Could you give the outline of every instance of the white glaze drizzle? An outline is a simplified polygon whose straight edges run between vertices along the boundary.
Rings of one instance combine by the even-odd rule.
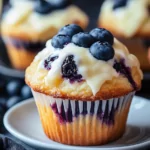
[[[40,60],[39,64],[38,69],[43,69],[43,63],[46,58],[52,54],[54,55],[58,55],[60,57],[54,61],[51,66],[51,70],[47,72],[49,73],[45,76],[45,80],[46,84],[51,85],[55,84],[55,80],[62,77],[61,68],[63,62],[67,56],[72,55],[73,55],[78,69],[78,74],[81,74],[91,89],[94,95],[98,92],[105,81],[112,80],[113,77],[117,77],[119,75],[113,67],[114,61],[114,60],[118,60],[123,59],[125,60],[127,66],[131,67],[133,66],[137,66],[142,79],[142,74],[141,72],[139,63],[136,57],[128,52],[127,48],[117,40],[115,38],[113,47],[115,51],[115,55],[114,58],[108,61],[104,61],[95,59],[90,53],[88,48],[85,48],[74,45],[76,44],[71,43],[67,45],[62,49],[60,50],[56,50],[52,47],[51,42],[51,40],[47,41],[46,48],[42,51],[35,57],[34,61],[38,61]]]

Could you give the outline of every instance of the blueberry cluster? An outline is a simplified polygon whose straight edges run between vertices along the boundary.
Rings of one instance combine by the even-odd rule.
[[[3,116],[7,110],[8,109],[19,102],[21,102],[21,101],[32,97],[32,94],[30,88],[26,85],[25,84],[23,81],[19,80],[15,80],[7,81],[3,80],[0,78],[0,132],[3,128],[2,129],[3,125],[1,123],[3,122],[2,119],[3,121]]]
[[[53,0],[55,2],[52,2],[52,0],[51,1],[47,0],[38,0],[36,1],[35,10],[34,8],[35,12],[42,14],[47,14],[53,11],[58,9],[62,9],[70,5],[71,3],[71,1],[69,0],[59,0],[59,2],[56,2]]]
[[[66,25],[65,27],[61,28],[57,35],[52,38],[52,46],[57,49],[61,49],[65,47],[64,46],[70,43],[73,43],[81,47],[89,48],[90,53],[97,59],[106,61],[112,59],[114,56],[114,50],[112,46],[114,42],[114,38],[112,34],[107,30],[102,28],[97,28],[93,29],[90,33],[85,33],[81,27],[77,25],[73,24],[69,24],[71,25]]]
[[[128,0],[114,0],[113,10],[114,8],[114,10],[121,7],[125,7],[127,4]]]

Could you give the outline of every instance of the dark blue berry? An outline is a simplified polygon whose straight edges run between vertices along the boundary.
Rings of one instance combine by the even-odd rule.
[[[83,29],[79,26],[75,24],[70,24],[68,25],[67,25],[61,28],[59,32],[59,34],[71,36],[71,37],[76,34],[80,32],[83,32]]]
[[[114,8],[114,10],[121,7],[125,7],[127,4],[128,0],[114,0],[113,10]]]
[[[21,88],[22,86],[22,82],[18,80],[12,80],[14,81],[10,81],[6,86],[6,89],[9,96],[19,95],[20,93]]]
[[[44,0],[39,0],[36,2],[35,9],[34,7],[35,12],[42,14],[47,14],[51,12],[51,10],[52,12],[54,8],[48,1]]]
[[[14,97],[10,97],[7,102],[6,104],[7,108],[8,109],[15,105],[16,104],[21,101],[21,97],[17,96],[12,96]]]
[[[66,58],[63,63],[62,66],[62,76],[65,78],[69,79],[72,84],[74,82],[77,81],[79,82],[82,81],[82,75],[78,74],[78,72],[76,64],[74,60],[74,56],[72,55],[71,55],[67,57]]]
[[[33,97],[32,94],[31,89],[28,87],[30,86],[24,85],[21,90],[21,95],[23,100]]]
[[[51,65],[57,58],[58,60],[58,56],[49,56],[44,62],[44,68],[47,68],[45,69],[50,70],[51,69]]]
[[[101,60],[107,61],[113,58],[114,56],[114,50],[112,46],[108,43],[106,42],[104,43],[98,42],[94,43],[90,48],[90,52],[96,59]]]
[[[67,77],[68,78],[75,75],[76,73],[77,75],[77,67],[73,58],[75,57],[72,55],[71,55],[67,57],[66,58],[63,63],[62,66],[62,71],[63,77]]]
[[[59,48],[60,49],[65,48],[63,47],[71,42],[71,38],[69,36],[65,35],[57,35],[53,37],[51,43],[54,48]]]
[[[107,42],[112,45],[113,45],[114,41],[114,37],[113,37],[112,33],[107,30],[103,28],[97,28],[93,29],[90,33],[96,40],[96,41],[105,42]]]
[[[89,48],[94,42],[94,39],[90,34],[81,32],[77,34],[75,34],[72,38],[72,43],[73,43],[81,47]]]

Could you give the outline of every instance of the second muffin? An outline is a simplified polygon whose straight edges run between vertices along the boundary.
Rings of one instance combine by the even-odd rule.
[[[34,1],[30,0],[22,0],[18,1],[14,0],[11,0],[10,6],[9,10],[5,12],[3,17],[2,24],[2,35],[5,43],[7,47],[9,56],[13,66],[18,69],[24,69],[28,66],[29,66],[33,59],[36,54],[42,49],[43,49],[47,40],[56,34],[61,27],[67,24],[72,23],[78,24],[84,28],[87,26],[88,22],[88,18],[85,13],[80,10],[77,6],[71,4],[70,0],[61,0],[56,2],[50,1],[50,2],[43,0]]]

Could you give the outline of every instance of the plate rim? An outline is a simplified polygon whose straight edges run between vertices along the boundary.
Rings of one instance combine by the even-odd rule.
[[[70,150],[70,149],[74,150],[78,149],[85,150],[89,150],[93,149],[98,150],[104,149],[102,150],[118,150],[129,150],[130,148],[135,149],[145,147],[150,145],[150,140],[149,140],[139,143],[131,145],[124,146],[110,147],[103,147],[85,146],[76,146],[66,145],[59,143],[60,145],[55,144],[45,144],[42,142],[31,138],[27,136],[22,134],[14,128],[9,124],[9,116],[14,112],[21,107],[23,107],[25,105],[29,105],[30,103],[34,103],[34,98],[31,98],[17,104],[11,108],[5,113],[3,121],[4,125],[8,131],[9,132],[14,136],[19,139],[23,142],[34,147],[42,148],[47,149],[51,148],[55,149],[59,149],[60,148],[66,150]],[[134,96],[134,98],[139,99],[141,99],[147,102],[149,102],[148,99],[142,97],[136,96]],[[53,142],[55,142],[54,140]]]

